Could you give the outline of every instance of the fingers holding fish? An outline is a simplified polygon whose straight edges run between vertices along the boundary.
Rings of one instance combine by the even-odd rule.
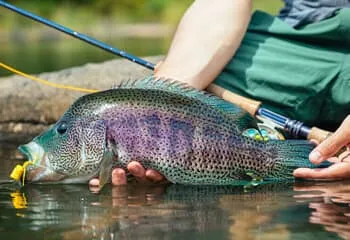
[[[298,178],[313,179],[334,180],[341,179],[349,179],[350,177],[350,163],[348,162],[338,162],[327,168],[312,169],[306,168],[300,168],[295,170],[293,174],[294,176]]]
[[[347,150],[343,152],[338,156],[331,157],[327,159],[327,161],[333,163],[333,165],[327,168],[321,169],[314,169],[304,168],[296,169],[293,173],[295,177],[301,178],[316,179],[330,180],[339,179],[350,179],[350,152],[348,148]]]
[[[99,185],[99,179],[95,178],[93,180],[92,178],[89,182],[89,185],[92,187],[98,187]]]
[[[341,148],[346,147],[348,148],[350,145],[350,114],[343,122],[336,132],[329,137],[324,141],[317,146],[312,152],[309,157],[311,162],[317,164],[336,154]]]
[[[120,168],[114,168],[112,172],[112,176],[111,181],[112,179],[112,185],[118,186],[119,185],[124,185],[128,182],[127,181],[125,170],[124,170]],[[89,183],[90,187],[94,188],[99,186],[100,184],[100,182],[98,178],[94,178],[89,181]]]
[[[148,169],[146,170],[140,163],[136,161],[133,161],[128,164],[128,171],[139,181],[145,183],[150,182],[155,183],[160,182],[165,179],[164,178],[160,173],[152,169]]]
[[[336,132],[329,137],[321,143],[313,150],[309,156],[310,161],[316,164],[320,163],[326,160],[333,163],[333,165],[325,169],[312,169],[304,168],[296,169],[293,173],[295,177],[301,178],[330,180],[339,179],[350,179],[350,149],[349,151],[350,143],[350,114],[343,122]],[[340,150],[341,153],[336,154]]]
[[[115,168],[117,169],[113,169],[112,174],[112,185],[116,186],[123,185],[127,184],[127,179],[125,170],[120,168]]]
[[[146,170],[139,162],[133,161],[128,164],[128,170],[139,182],[146,183],[159,183],[164,181],[165,179],[163,175],[162,175],[158,172],[152,169],[148,169]],[[116,186],[125,185],[127,184],[127,178],[125,170],[120,168],[116,168],[112,170],[112,175],[111,182],[112,180],[112,185]],[[89,181],[89,185],[92,187],[96,187],[99,186],[99,179],[95,178]]]
[[[130,173],[141,182],[145,182],[146,180],[145,172],[147,171],[145,169],[139,162],[133,161],[128,164],[127,168]]]
[[[145,173],[147,179],[153,182],[160,182],[166,180],[163,175],[162,175],[158,172],[152,169],[147,169]]]

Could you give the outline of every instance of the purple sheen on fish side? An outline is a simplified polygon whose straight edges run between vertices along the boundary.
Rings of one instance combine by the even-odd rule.
[[[118,146],[133,157],[138,158],[153,157],[155,153],[168,159],[169,155],[175,156],[182,153],[186,153],[192,149],[192,142],[194,129],[190,121],[186,121],[179,116],[177,117],[172,114],[153,111],[138,110],[136,114],[135,111],[124,111],[123,114],[118,114],[118,118],[114,118],[108,121],[107,122],[107,139],[118,142]]]
[[[172,118],[170,118],[169,127],[168,126],[169,131],[167,136],[169,136],[169,145],[170,143],[169,153],[176,156],[177,153],[187,153],[192,151],[192,145],[194,134],[194,128],[191,123],[191,121],[186,121],[182,119]]]

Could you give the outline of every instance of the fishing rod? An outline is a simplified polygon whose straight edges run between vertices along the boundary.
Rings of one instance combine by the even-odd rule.
[[[303,122],[291,119],[271,111],[265,108],[261,107],[262,103],[233,93],[212,83],[207,89],[207,90],[220,97],[243,108],[244,109],[254,116],[260,116],[270,120],[278,126],[278,127],[291,134],[298,137],[303,137],[310,140],[313,139],[321,142],[331,134],[330,132],[314,127],[310,128],[306,126]],[[155,69],[155,64],[149,62],[138,57],[116,48],[98,40],[46,19],[20,8],[0,0],[0,6],[4,7],[10,10],[55,29],[66,34],[100,48],[106,51],[119,56],[154,71]]]
[[[92,45],[100,48],[104,50],[112,53],[121,57],[129,60],[145,67],[153,71],[155,65],[142,59],[125,52],[121,50],[108,45],[98,40],[68,28],[64,26],[51,21],[36,15],[32,13],[0,0],[0,6],[4,7],[12,11],[24,16],[41,23],[57,30],[64,33],[76,38]]]

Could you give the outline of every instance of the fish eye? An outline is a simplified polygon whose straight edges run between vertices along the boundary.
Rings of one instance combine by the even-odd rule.
[[[64,122],[62,122],[57,128],[57,132],[62,135],[63,134],[67,131],[67,124]]]

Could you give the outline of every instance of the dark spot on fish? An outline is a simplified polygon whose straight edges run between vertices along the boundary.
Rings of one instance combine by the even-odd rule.
[[[146,116],[141,120],[144,125],[145,123],[146,130],[147,128],[148,133],[151,137],[152,138],[160,138],[159,130],[161,122],[161,121],[158,115],[157,114],[154,114]]]
[[[207,127],[206,129],[205,127],[203,134],[204,132],[204,136],[207,136],[210,140],[215,141],[221,141],[223,137],[223,135],[216,129],[212,127]]]
[[[245,143],[242,136],[238,136],[237,134],[233,133],[228,137],[227,142],[227,144],[230,146],[236,146],[238,148],[245,144]]]
[[[176,119],[170,119],[170,131],[169,140],[170,144],[169,148],[170,154],[183,153],[189,151],[191,151],[194,132],[194,128],[191,123]]]

